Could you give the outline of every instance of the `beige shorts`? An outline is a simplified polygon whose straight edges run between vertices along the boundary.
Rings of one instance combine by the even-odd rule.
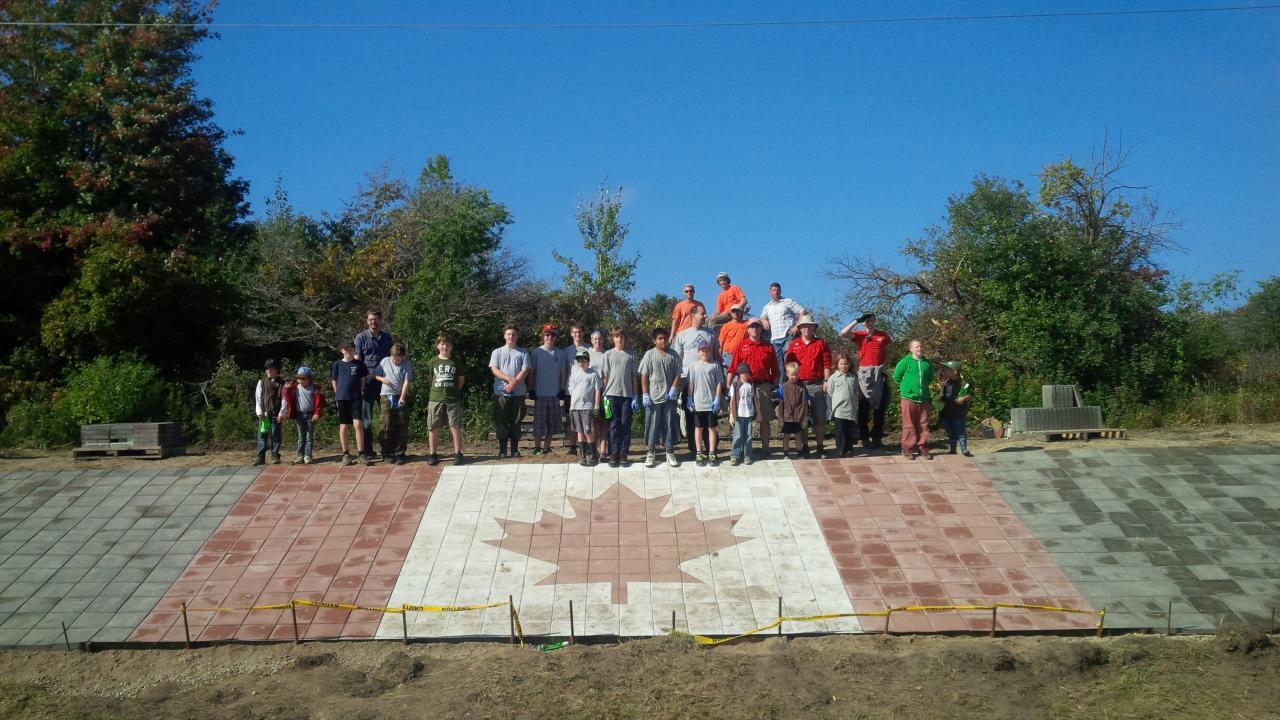
[[[447,424],[451,428],[460,428],[462,423],[461,401],[429,401],[428,406],[428,415],[429,429],[434,430],[440,429]]]

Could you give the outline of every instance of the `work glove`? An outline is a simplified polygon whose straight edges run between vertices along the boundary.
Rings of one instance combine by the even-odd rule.
[[[678,392],[677,388],[673,384],[669,389],[667,393],[667,398],[669,401],[673,401],[676,399]]]
[[[631,411],[634,413],[638,411],[639,405],[639,398],[634,395],[631,399]]]
[[[644,406],[647,410],[653,408],[653,403],[651,397],[649,393],[644,393],[642,397],[642,401]]]
[[[784,396],[783,390],[781,385],[778,385],[775,390],[775,396],[777,400],[782,400]]]
[[[720,407],[720,399],[721,398],[717,397],[712,400],[711,407],[711,411],[716,414],[718,414]]]
[[[686,406],[689,411],[694,411],[695,403],[691,394],[687,399]]]

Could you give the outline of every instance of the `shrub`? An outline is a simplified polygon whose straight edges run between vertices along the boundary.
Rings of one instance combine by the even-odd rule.
[[[44,449],[72,445],[78,438],[78,426],[65,410],[48,400],[22,400],[8,410],[6,426],[0,436],[0,444],[7,446],[24,446]]]
[[[58,410],[64,412],[77,424],[157,421],[164,412],[168,389],[159,370],[136,355],[128,354],[100,357],[76,370],[69,378],[65,391],[57,403]]]

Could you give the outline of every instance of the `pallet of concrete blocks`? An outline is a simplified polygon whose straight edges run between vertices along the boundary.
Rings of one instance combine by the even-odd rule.
[[[1042,385],[1042,408],[1016,408],[1011,410],[1011,426],[1015,434],[1036,436],[1045,441],[1066,439],[1125,438],[1124,430],[1104,427],[1101,408],[1097,406],[1085,406],[1078,385]]]
[[[81,427],[81,447],[72,451],[73,459],[79,459],[98,457],[119,457],[138,456],[162,458],[185,453],[185,448],[178,424],[170,422],[156,423],[118,423],[85,425]]]

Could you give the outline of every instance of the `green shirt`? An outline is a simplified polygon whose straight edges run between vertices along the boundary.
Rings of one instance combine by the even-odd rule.
[[[430,390],[429,401],[457,401],[461,399],[461,392],[458,386],[458,380],[460,376],[460,368],[455,360],[434,356],[427,362],[427,368]]]
[[[929,402],[929,387],[933,380],[933,371],[932,364],[926,359],[915,360],[910,354],[900,359],[893,372],[893,379],[898,385],[899,394],[903,398],[916,402],[925,403]]]

